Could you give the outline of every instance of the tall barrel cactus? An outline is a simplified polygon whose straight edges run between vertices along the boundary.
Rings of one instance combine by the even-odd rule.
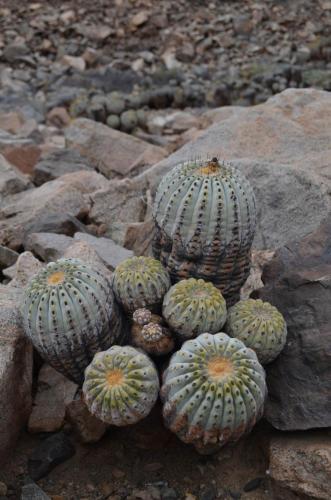
[[[171,284],[168,272],[159,262],[151,257],[140,256],[127,259],[119,264],[116,268],[113,275],[113,288],[116,298],[125,310],[132,313],[139,308],[147,308],[152,310],[160,308],[164,296]]]
[[[165,373],[161,394],[164,404],[163,413],[166,425],[184,442],[194,444],[198,451],[205,452],[212,452],[230,441],[236,441],[242,435],[250,430],[262,415],[266,392],[265,374],[263,368],[258,361],[255,352],[244,345],[240,340],[231,338],[224,333],[211,334],[205,333],[194,339],[185,342],[180,350],[173,355]]]
[[[266,364],[274,360],[281,352],[286,342],[287,328],[284,318],[277,308],[268,303],[261,300],[248,299],[239,302],[230,308],[227,320],[226,331],[231,336],[239,339],[244,342],[246,346],[252,348],[256,353],[260,362]]]
[[[248,276],[250,267],[250,252],[256,224],[256,216],[255,197],[247,179],[230,165],[219,163],[215,157],[210,161],[191,161],[182,163],[173,168],[161,181],[156,196],[153,213],[155,224],[155,236],[153,246],[154,255],[168,270],[173,282],[190,277],[200,278],[213,282],[220,290],[230,306],[239,299],[239,291]]]
[[[97,353],[92,362],[86,369],[83,387],[84,398],[90,411],[102,421],[118,426],[123,426],[135,423],[149,414],[158,397],[159,385],[158,373],[153,363],[146,354],[130,346],[114,346],[106,351]]]
[[[56,262],[50,263],[36,275],[30,281],[25,291],[25,297],[23,307],[23,321],[26,334],[44,359],[57,370],[79,384],[83,381],[84,371],[97,351],[108,349],[113,343],[120,344],[125,340],[123,319],[114,298],[110,281],[97,270],[76,259],[61,259]]]

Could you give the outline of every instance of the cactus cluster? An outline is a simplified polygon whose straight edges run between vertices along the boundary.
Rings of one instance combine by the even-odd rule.
[[[114,346],[106,351],[97,353],[86,370],[83,391],[85,401],[91,413],[103,421],[112,425],[121,426],[134,424],[148,415],[157,400],[159,389],[159,380],[157,371],[153,363],[147,355],[130,346]]]
[[[187,443],[192,443],[200,451],[217,449],[230,441],[235,441],[251,429],[262,414],[266,393],[265,373],[256,356],[255,352],[245,346],[240,340],[231,338],[223,332],[212,335],[207,333],[184,343],[181,349],[172,356],[169,366],[165,373],[161,394],[164,404],[163,413],[166,425],[182,440]]]
[[[124,261],[116,267],[113,277],[113,288],[116,298],[126,311],[133,313],[138,308],[158,309],[162,303],[163,297],[171,285],[169,274],[162,266],[160,262],[150,257],[133,257]]]
[[[148,309],[137,309],[133,315],[133,325],[131,331],[131,340],[134,346],[141,348],[150,355],[158,356],[167,354],[173,350],[175,345],[172,335],[169,329],[164,326],[162,317],[151,313]]]
[[[249,299],[236,303],[229,311],[227,321],[226,330],[229,335],[238,339],[245,343],[246,346],[254,349],[261,363],[266,364],[274,360],[279,354],[285,345],[287,333],[287,329],[285,321],[281,313],[272,305],[259,299],[257,300]]]
[[[178,336],[180,340],[186,340],[205,332],[215,333],[221,330],[226,320],[226,303],[221,293],[213,284],[200,279],[191,278],[179,282],[171,287],[164,298],[163,307],[163,315],[166,321],[172,329]]]
[[[250,252],[256,226],[256,211],[254,194],[247,179],[229,164],[220,164],[215,157],[210,161],[190,161],[179,164],[162,179],[157,191],[153,212],[156,230],[153,246],[154,255],[169,271],[173,283],[185,278],[194,277],[213,282],[221,291],[229,306],[239,299],[240,288],[248,277],[250,266]]]
[[[108,348],[114,343],[120,344],[125,341],[123,318],[114,300],[110,281],[97,270],[75,259],[61,259],[56,262],[50,263],[36,275],[32,279],[26,288],[22,314],[25,332],[43,358],[58,371],[78,383],[82,382],[85,369],[91,361],[95,353]]]

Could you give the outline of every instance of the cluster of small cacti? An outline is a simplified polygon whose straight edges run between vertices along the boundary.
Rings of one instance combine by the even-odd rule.
[[[85,402],[91,413],[106,423],[119,426],[132,424],[147,416],[158,398],[159,379],[155,362],[174,352],[164,373],[161,394],[165,424],[185,442],[191,443],[201,452],[213,451],[249,431],[261,416],[267,392],[263,364],[271,362],[278,356],[286,341],[286,325],[283,317],[275,307],[260,300],[240,301],[229,307],[238,297],[239,291],[249,272],[250,250],[255,228],[255,200],[248,182],[233,169],[214,160],[207,162],[197,161],[179,165],[162,180],[157,194],[154,212],[156,231],[154,253],[162,262],[151,257],[133,257],[118,264],[110,281],[96,268],[74,259],[63,259],[49,264],[32,279],[26,288],[23,308],[24,328],[32,343],[47,362],[69,378],[81,384]]]

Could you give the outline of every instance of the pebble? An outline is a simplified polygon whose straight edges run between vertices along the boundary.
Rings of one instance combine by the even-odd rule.
[[[0,496],[6,496],[7,494],[8,489],[6,484],[0,481]]]
[[[62,431],[47,438],[37,445],[37,446],[32,453],[28,461],[28,469],[30,477],[35,480],[38,480],[45,476],[55,467],[59,464],[72,457],[75,453],[75,449],[69,438]]]

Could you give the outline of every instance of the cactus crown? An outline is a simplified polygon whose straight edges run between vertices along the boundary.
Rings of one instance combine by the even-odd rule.
[[[141,332],[142,336],[146,342],[155,342],[159,341],[162,337],[164,335],[162,326],[158,324],[154,323],[149,323],[145,325],[144,325]]]
[[[151,311],[145,308],[138,308],[133,314],[133,321],[138,324],[142,326],[145,325],[151,321],[152,315]]]

